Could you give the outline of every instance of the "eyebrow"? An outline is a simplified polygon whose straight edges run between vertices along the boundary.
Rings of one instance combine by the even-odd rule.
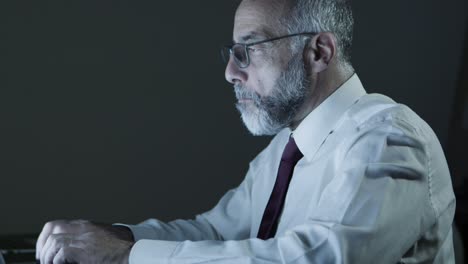
[[[240,38],[240,42],[236,42],[239,43],[246,43],[250,41],[254,41],[259,40],[266,39],[271,35],[266,32],[261,32],[261,33],[257,31],[250,31],[250,32]],[[233,39],[233,43],[236,43],[235,39],[234,41]]]

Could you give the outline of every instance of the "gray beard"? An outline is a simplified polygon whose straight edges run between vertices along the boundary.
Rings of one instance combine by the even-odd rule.
[[[308,93],[309,80],[308,81],[302,57],[299,52],[290,60],[286,69],[276,81],[275,85],[270,95],[262,97],[259,94],[240,85],[235,85],[234,89],[237,99],[252,99],[252,104],[241,103],[237,102],[236,106],[247,129],[254,135],[275,135],[284,128],[290,126],[294,118],[303,104]]]

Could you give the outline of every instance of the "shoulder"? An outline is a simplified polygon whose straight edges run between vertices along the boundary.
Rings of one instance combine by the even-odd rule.
[[[439,156],[441,151],[440,144],[435,134],[427,123],[406,105],[400,104],[386,96],[378,94],[369,94],[362,97],[352,106],[347,110],[333,132],[334,135],[330,138],[331,145],[335,145],[335,154],[339,155],[342,159],[351,156],[364,158],[364,160],[378,162],[379,159],[384,159],[389,156],[385,153],[392,153],[397,157],[402,153],[409,154],[409,152],[416,153],[422,163],[427,165],[427,161],[431,154]],[[334,150],[331,148],[324,148],[325,153]]]
[[[393,128],[392,132],[398,132],[407,135],[412,135],[416,136],[422,140],[426,140],[436,138],[436,137],[429,125],[418,115],[414,111],[404,104],[400,104],[385,95],[377,94],[369,94],[364,96],[346,112],[346,116],[352,124],[351,126],[355,131],[357,133],[372,130],[376,130],[384,128]]]

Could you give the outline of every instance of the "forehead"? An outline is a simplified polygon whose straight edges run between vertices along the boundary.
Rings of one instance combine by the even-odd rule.
[[[269,37],[277,36],[280,32],[279,28],[279,20],[285,12],[285,1],[281,0],[243,0],[238,8],[235,16],[233,37],[235,42],[246,42],[250,40],[255,40],[262,39]]]

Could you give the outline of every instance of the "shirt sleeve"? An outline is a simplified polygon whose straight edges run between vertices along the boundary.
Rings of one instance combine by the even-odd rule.
[[[429,243],[441,243],[438,236],[448,237],[455,207],[453,194],[449,192],[450,178],[445,168],[435,168],[439,162],[430,161],[434,158],[433,151],[442,151],[427,145],[427,140],[436,140],[401,127],[381,125],[370,129],[363,129],[336,158],[336,164],[340,164],[333,172],[333,178],[323,191],[319,202],[314,211],[303,224],[294,227],[272,239],[264,240],[253,238],[245,238],[249,213],[248,203],[244,204],[248,199],[248,181],[238,189],[227,194],[214,211],[217,216],[224,215],[223,224],[210,223],[206,218],[201,227],[182,228],[181,233],[187,231],[207,240],[191,241],[168,241],[140,239],[133,247],[130,254],[130,264],[161,263],[233,263],[237,264],[298,263],[397,263],[410,248],[433,227],[443,225],[447,227],[438,229],[440,233],[427,238]],[[435,198],[442,195],[446,203],[437,202]],[[243,235],[233,235],[238,231]],[[440,186],[431,186],[436,182]],[[207,230],[208,234],[201,235]]]

